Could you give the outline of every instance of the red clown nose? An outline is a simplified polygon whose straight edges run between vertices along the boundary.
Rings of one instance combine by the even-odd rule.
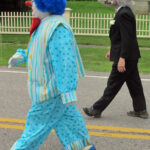
[[[25,5],[31,7],[32,7],[32,2],[30,1],[25,1]]]

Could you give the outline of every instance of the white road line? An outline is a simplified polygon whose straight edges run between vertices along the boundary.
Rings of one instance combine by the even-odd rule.
[[[27,74],[27,72],[19,71],[12,71],[0,70],[0,73],[14,73],[18,74],[16,73],[21,74]]]
[[[108,76],[91,76],[85,75],[85,77],[90,78],[95,78],[104,79],[108,79]],[[142,81],[145,81],[148,82],[146,81],[150,82],[150,79],[141,78]]]
[[[108,76],[93,76],[85,75],[86,78],[97,78],[104,79],[108,79]]]
[[[27,72],[23,71],[10,71],[4,70],[0,70],[0,73],[10,73],[23,74],[27,74]],[[104,79],[108,79],[108,76],[93,76],[85,75],[86,78],[95,78]],[[148,79],[142,78],[141,80],[143,81],[150,82],[150,79]]]

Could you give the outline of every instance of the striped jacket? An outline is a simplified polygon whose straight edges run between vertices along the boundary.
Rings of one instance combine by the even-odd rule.
[[[69,24],[65,20],[62,16],[52,15],[42,20],[37,29],[33,33],[27,50],[18,49],[15,55],[17,59],[16,66],[26,61],[27,65],[28,79],[28,84],[29,94],[31,98],[33,105],[49,99],[59,96],[61,96],[62,101],[64,104],[72,102],[77,100],[76,96],[76,92],[77,84],[79,77],[84,76],[84,70],[82,62],[78,48],[71,28]]]

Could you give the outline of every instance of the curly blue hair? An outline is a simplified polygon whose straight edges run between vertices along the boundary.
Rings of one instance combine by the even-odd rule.
[[[56,15],[61,15],[65,12],[65,8],[67,4],[66,0],[32,0],[34,1],[36,6],[40,11],[45,12],[49,12]]]

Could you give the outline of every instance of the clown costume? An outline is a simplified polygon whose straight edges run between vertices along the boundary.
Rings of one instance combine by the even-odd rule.
[[[25,62],[26,62],[27,66],[28,80],[28,89],[30,97],[32,101],[32,106],[28,113],[26,121],[25,129],[22,134],[22,135],[15,143],[10,150],[37,150],[47,137],[53,128],[54,129],[62,145],[62,150],[96,150],[95,146],[92,143],[88,134],[83,117],[78,110],[75,103],[77,101],[76,92],[77,85],[78,79],[84,75],[84,70],[78,48],[71,28],[62,15],[64,13],[66,5],[66,0],[34,0],[33,2],[27,1],[26,4],[32,6],[32,13],[33,17],[32,22],[30,29],[31,40],[30,41],[27,49],[18,49],[16,53],[10,58],[9,63],[9,69],[13,66],[17,66]]]

